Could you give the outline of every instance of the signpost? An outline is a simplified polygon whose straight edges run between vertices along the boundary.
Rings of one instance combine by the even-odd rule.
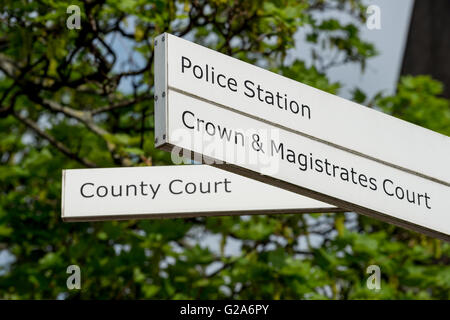
[[[173,166],[120,168],[86,169],[63,170],[62,193],[62,220],[67,221],[85,221],[131,219],[228,215],[265,213],[267,214],[284,213],[329,212],[338,212],[343,210],[319,201],[305,197],[222,170],[206,165]]]
[[[161,149],[178,152],[202,162],[214,165],[225,163],[221,168],[328,203],[450,241],[450,138],[310,87],[168,34],[163,34],[155,39],[155,144]]]

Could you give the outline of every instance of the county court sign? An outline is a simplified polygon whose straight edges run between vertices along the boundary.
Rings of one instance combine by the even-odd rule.
[[[174,166],[116,168],[84,169],[63,170],[62,185],[62,220],[67,221],[90,221],[153,218],[188,217],[266,213],[266,214],[285,213],[329,212],[342,212],[343,210],[328,204],[293,193],[207,165],[180,165]]]
[[[155,140],[157,147],[170,151],[190,151],[184,155],[209,164],[225,163],[224,169],[344,208],[444,239],[450,239],[450,138],[297,82],[168,34],[163,34],[155,39]]]

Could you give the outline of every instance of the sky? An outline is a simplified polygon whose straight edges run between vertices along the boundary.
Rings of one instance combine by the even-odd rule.
[[[357,64],[350,64],[330,69],[327,75],[331,81],[338,81],[344,86],[338,94],[345,98],[350,98],[352,89],[358,87],[370,97],[381,91],[387,94],[394,93],[400,70],[403,53],[406,42],[408,27],[413,4],[413,0],[366,0],[365,3],[379,6],[381,10],[381,30],[370,30],[365,27],[361,28],[361,37],[365,40],[374,44],[379,52],[378,56],[368,60],[367,67],[363,74]],[[303,40],[304,33],[300,29],[296,36],[296,48],[290,52],[290,58],[300,58],[305,60],[308,65],[312,62],[309,56],[309,47]],[[114,41],[114,49],[117,53],[119,62],[118,67],[127,64],[131,45],[125,40],[119,39]],[[220,238],[215,239],[213,235],[198,241],[215,251],[219,250]],[[240,244],[236,241],[230,241],[225,248],[225,252],[230,255],[239,251]],[[10,263],[12,259],[11,255],[5,250],[0,250],[0,265]],[[348,18],[342,14],[330,13],[343,22],[351,22]],[[131,82],[124,82],[120,88],[127,91],[131,89]],[[143,65],[138,56],[134,56],[134,62],[139,65]]]

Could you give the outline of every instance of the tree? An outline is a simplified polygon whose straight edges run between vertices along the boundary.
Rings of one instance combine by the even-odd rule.
[[[326,76],[327,69],[339,63],[358,62],[363,67],[366,60],[376,53],[374,47],[359,38],[358,23],[364,21],[365,7],[358,0],[302,1],[281,0],[267,1],[149,1],[139,0],[40,1],[6,0],[2,6],[0,34],[0,248],[14,257],[14,261],[0,269],[0,298],[85,298],[108,299],[143,298],[177,299],[252,298],[284,299],[319,298],[450,298],[449,244],[355,214],[263,215],[248,217],[224,217],[84,223],[63,223],[60,218],[61,168],[163,165],[170,163],[170,155],[153,147],[153,37],[165,31],[188,38],[214,49],[332,93],[338,93],[340,83],[331,83]],[[435,97],[443,87],[429,78],[404,78],[397,95],[392,97],[377,96],[369,102],[361,91],[355,91],[355,101],[378,106],[395,115],[448,134],[448,100]],[[299,27],[307,30],[307,40],[315,46],[312,55],[315,64],[309,66],[299,60],[287,63],[287,51],[294,46],[293,35]],[[381,266],[382,291],[371,291],[366,286],[366,268],[373,264]],[[78,265],[81,271],[81,289],[69,291],[66,286],[68,265]],[[81,14],[81,29],[66,29],[67,10],[68,5],[79,5]],[[317,12],[340,11],[351,16],[355,23],[343,24],[334,19],[317,19]],[[115,41],[121,41],[132,50],[123,66]],[[207,234],[219,240],[217,250],[210,249],[202,240]],[[241,248],[232,256],[226,250],[231,242]],[[123,90],[121,86],[128,83],[131,89]]]

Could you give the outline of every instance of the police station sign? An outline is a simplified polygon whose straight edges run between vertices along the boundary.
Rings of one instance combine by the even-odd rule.
[[[163,149],[178,152],[202,162],[215,165],[225,163],[221,168],[347,209],[448,240],[450,236],[450,138],[299,83],[168,34],[163,34],[155,40],[155,96],[155,133],[157,146]]]

